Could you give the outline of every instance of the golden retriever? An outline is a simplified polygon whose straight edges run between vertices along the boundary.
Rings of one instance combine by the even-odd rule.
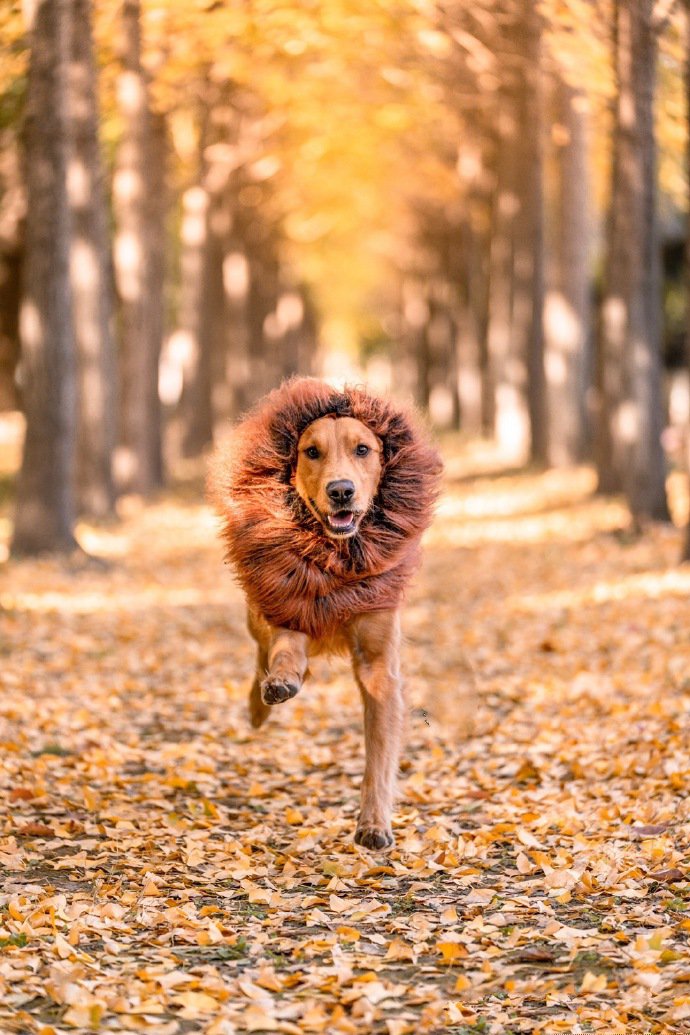
[[[248,626],[257,644],[257,670],[249,697],[251,725],[261,726],[274,706],[294,698],[304,683],[311,654],[334,651],[349,651],[364,705],[365,767],[355,841],[371,850],[392,846],[391,812],[406,707],[400,676],[400,609],[403,591],[417,562],[421,535],[430,522],[441,463],[410,414],[358,388],[339,391],[313,379],[294,379],[269,395],[240,425],[232,446],[216,458],[210,482],[213,499],[223,519],[228,556],[248,597]]]

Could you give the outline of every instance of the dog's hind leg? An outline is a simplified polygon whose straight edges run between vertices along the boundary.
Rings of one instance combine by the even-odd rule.
[[[392,846],[391,815],[405,714],[405,705],[399,668],[400,629],[398,611],[381,611],[360,617],[349,632],[354,671],[363,701],[366,760],[361,792],[361,808],[354,840],[366,848],[378,850]]]
[[[249,708],[250,720],[252,727],[257,728],[261,726],[266,720],[270,711],[270,706],[264,703],[261,694],[261,683],[266,673],[267,665],[267,654],[265,649],[260,644],[257,649],[257,668],[249,695]]]

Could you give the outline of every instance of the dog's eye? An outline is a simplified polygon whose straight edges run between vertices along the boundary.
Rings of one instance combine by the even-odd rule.
[[[305,449],[305,454],[309,459],[314,460],[318,459],[320,454],[316,446],[311,446]]]
[[[370,447],[364,444],[360,444],[355,448],[356,455],[361,456],[366,456],[370,451]]]

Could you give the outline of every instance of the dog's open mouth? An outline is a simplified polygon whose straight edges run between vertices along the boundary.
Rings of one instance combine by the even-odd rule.
[[[326,515],[326,520],[329,530],[336,535],[345,535],[354,531],[356,527],[356,516],[354,512],[349,510],[340,510]]]

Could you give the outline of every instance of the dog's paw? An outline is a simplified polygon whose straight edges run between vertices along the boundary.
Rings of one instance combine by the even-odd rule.
[[[282,703],[295,697],[300,688],[299,685],[290,682],[279,678],[269,676],[261,683],[261,696],[265,705],[273,705]]]
[[[355,842],[365,848],[372,850],[381,850],[389,848],[393,845],[394,839],[391,830],[387,829],[370,826],[358,826],[355,835]]]

